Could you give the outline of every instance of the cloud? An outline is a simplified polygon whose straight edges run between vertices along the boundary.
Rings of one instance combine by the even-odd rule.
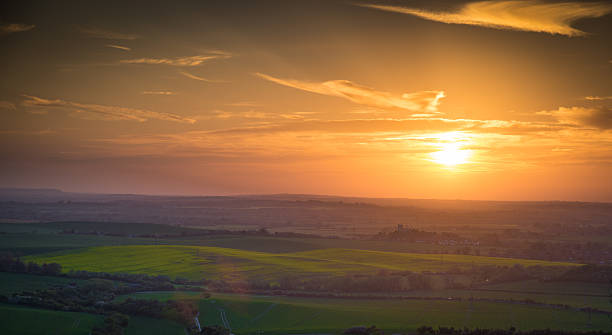
[[[0,130],[0,135],[24,135],[28,136],[35,135],[33,136],[40,135],[50,135],[55,134],[58,132],[48,129],[44,130],[35,131],[17,130]]]
[[[424,91],[412,93],[406,93],[400,96],[397,96],[387,92],[377,91],[371,88],[359,85],[347,80],[336,80],[321,82],[307,82],[289,79],[281,79],[260,73],[255,73],[255,75],[266,80],[282,85],[310,92],[326,95],[340,97],[359,104],[383,108],[396,108],[414,111],[421,111],[436,112],[441,99],[446,96],[443,91]]]
[[[115,40],[134,40],[140,38],[140,35],[120,33],[102,29],[93,27],[78,27],[79,31],[84,34],[91,36],[89,37],[97,38]]]
[[[0,101],[0,109],[16,110],[16,107],[14,103],[6,101]]]
[[[584,99],[591,101],[599,101],[608,100],[612,100],[612,96],[588,96]]]
[[[262,105],[262,104],[257,102],[251,101],[238,101],[240,102],[228,103],[224,105],[235,107],[261,107]]]
[[[215,80],[209,79],[199,76],[195,75],[185,71],[179,71],[180,74],[186,77],[194,80],[206,82],[211,83],[225,83],[225,81]]]
[[[112,44],[107,44],[106,47],[117,49],[125,51],[131,51],[131,48],[124,46]]]
[[[556,3],[533,0],[520,1],[516,0],[494,0],[467,3],[457,10],[450,12],[437,12],[421,9],[396,6],[369,4],[359,4],[359,6],[381,10],[406,14],[429,20],[451,24],[462,24],[480,26],[497,29],[517,30],[524,31],[540,32],[570,36],[582,36],[586,33],[572,27],[573,23],[581,19],[602,17],[612,11],[612,5],[598,2],[566,2]]]
[[[121,60],[120,63],[129,64],[144,64],[159,65],[182,66],[190,67],[194,66],[198,66],[207,61],[220,58],[224,58],[227,56],[213,55],[197,55],[195,56],[182,57],[174,58],[141,58],[135,59]]]
[[[183,123],[187,123],[194,124],[196,120],[169,113],[156,112],[147,110],[123,107],[91,104],[86,104],[61,100],[57,99],[52,100],[28,95],[23,95],[25,99],[23,105],[35,110],[46,109],[61,109],[73,112],[73,116],[88,119],[99,119],[108,121],[125,120],[144,122],[153,119]]]
[[[253,110],[251,110],[240,112],[232,112],[221,110],[214,110],[211,115],[206,115],[196,116],[196,119],[200,120],[223,119],[245,119],[266,120],[266,122],[258,122],[258,124],[267,124],[269,120],[277,120],[281,119],[290,120],[305,120],[307,115],[312,114],[312,112],[305,112],[283,113],[262,112]]]
[[[148,91],[143,91],[142,94],[147,95],[174,95],[177,93],[167,90],[150,90]]]
[[[6,24],[0,25],[0,34],[10,34],[12,33],[25,32],[33,29],[37,26],[33,25],[15,23],[11,23],[13,24]]]
[[[551,111],[546,111],[538,112],[539,115],[545,115],[553,117],[562,123],[565,123],[577,126],[590,127],[605,130],[612,129],[612,109],[609,107],[605,107],[600,107],[591,108],[581,107],[560,107],[559,109]]]
[[[249,124],[232,128],[190,131],[175,133],[134,134],[91,141],[91,146],[110,156],[198,157],[219,163],[240,161],[270,164],[277,161],[336,159],[347,156],[353,159],[378,157],[382,160],[400,158],[403,168],[431,163],[431,153],[439,150],[449,143],[458,144],[462,150],[468,150],[474,154],[471,160],[479,164],[470,168],[473,173],[475,167],[481,171],[521,168],[544,164],[588,164],[598,161],[612,162],[609,149],[612,142],[612,131],[595,131],[591,128],[582,127],[555,119],[544,121],[491,120],[432,118],[412,118],[397,119],[387,118],[323,120],[319,119],[290,120],[282,116],[260,122],[255,119],[273,117],[266,113],[250,112],[244,113],[215,111],[216,116],[207,118],[253,118]]]

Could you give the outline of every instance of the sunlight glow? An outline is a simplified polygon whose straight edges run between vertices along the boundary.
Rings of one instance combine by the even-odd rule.
[[[442,146],[443,150],[437,151],[430,154],[434,162],[447,166],[455,166],[461,164],[467,163],[469,159],[472,154],[470,150],[462,150],[459,144],[453,143],[449,143]]]
[[[448,167],[453,167],[462,164],[469,163],[469,159],[473,155],[473,151],[468,149],[463,149],[463,147],[472,142],[472,140],[469,135],[462,132],[448,132],[437,134],[434,137],[437,143],[433,144],[433,145],[440,149],[429,154],[431,161]]]

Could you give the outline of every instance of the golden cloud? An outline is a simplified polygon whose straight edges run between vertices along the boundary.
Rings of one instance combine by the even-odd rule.
[[[117,49],[125,51],[131,51],[131,48],[124,46],[113,44],[107,44],[106,47]]]
[[[554,117],[560,122],[577,126],[601,129],[603,130],[612,129],[612,108],[602,106],[600,107],[587,108],[585,107],[560,107],[559,109],[551,111],[543,111],[536,114],[545,115]]]
[[[120,63],[129,64],[142,64],[159,65],[182,66],[190,67],[194,66],[198,66],[207,61],[214,59],[225,57],[226,56],[212,55],[197,55],[195,56],[182,57],[174,58],[144,58],[121,60]]]
[[[8,34],[20,32],[25,32],[33,29],[37,26],[33,25],[15,23],[11,23],[13,24],[8,24],[0,25],[0,34]]]
[[[115,106],[110,106],[91,104],[86,104],[61,100],[57,99],[52,100],[28,95],[24,95],[23,105],[35,110],[54,108],[72,111],[74,116],[87,119],[99,119],[108,121],[125,120],[144,122],[153,119],[183,123],[188,123],[192,124],[196,122],[195,119],[183,117],[175,114],[170,113],[156,112],[147,110]]]
[[[387,92],[378,91],[368,87],[359,85],[347,80],[334,80],[322,82],[308,82],[290,79],[282,79],[259,73],[254,74],[263,79],[285,86],[323,95],[334,96],[343,98],[359,104],[383,108],[396,108],[414,111],[421,111],[436,112],[441,99],[445,97],[444,91],[423,91],[412,93],[406,93],[400,96],[394,95]]]
[[[134,40],[140,38],[140,36],[135,34],[128,34],[111,31],[93,27],[78,27],[79,31],[84,34],[88,35],[91,37],[96,38],[116,40]]]
[[[492,0],[467,3],[456,11],[452,12],[435,12],[416,8],[371,4],[359,4],[359,6],[381,10],[411,15],[425,19],[450,24],[460,24],[480,26],[491,28],[513,30],[540,32],[570,36],[580,36],[586,34],[571,25],[580,19],[601,17],[611,12],[612,7],[609,3],[591,2],[566,2],[556,3],[531,0],[522,1],[514,0]]]

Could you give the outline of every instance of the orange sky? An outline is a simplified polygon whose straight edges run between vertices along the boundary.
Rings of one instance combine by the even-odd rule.
[[[505,1],[378,1],[374,2],[318,1],[187,1],[159,6],[136,2],[24,2],[0,5],[1,78],[0,83],[0,187],[50,187],[82,192],[181,194],[308,193],[358,196],[467,199],[612,201],[612,3],[606,2]]]

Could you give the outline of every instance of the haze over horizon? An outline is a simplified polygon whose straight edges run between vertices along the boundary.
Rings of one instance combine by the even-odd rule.
[[[147,5],[143,2],[60,2],[27,1],[0,4],[0,74],[0,187],[55,188],[71,192],[193,195],[278,194],[331,194],[340,196],[429,199],[504,200],[555,200],[612,202],[612,3],[605,1],[414,1],[185,1],[178,4]]]

